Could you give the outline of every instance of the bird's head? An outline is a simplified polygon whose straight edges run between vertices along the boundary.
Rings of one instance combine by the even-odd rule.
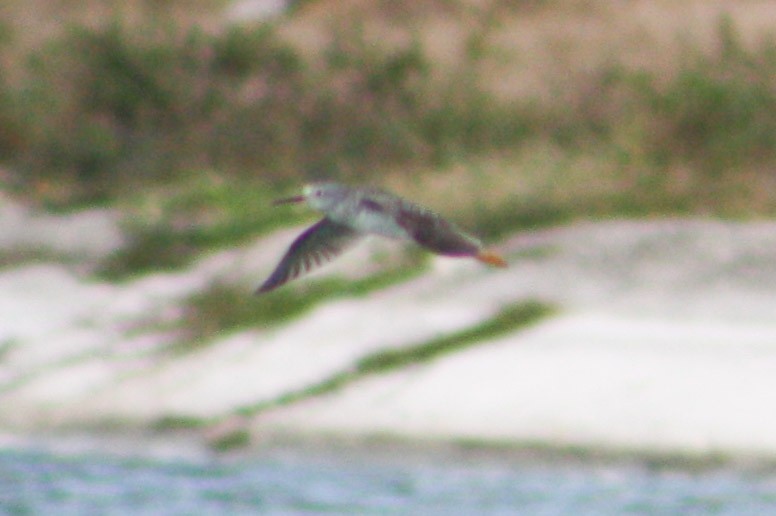
[[[301,195],[275,201],[275,205],[280,204],[301,202],[305,201],[313,208],[319,211],[325,212],[329,211],[343,200],[347,195],[349,188],[341,184],[327,182],[329,183],[314,183],[308,184],[303,187]]]

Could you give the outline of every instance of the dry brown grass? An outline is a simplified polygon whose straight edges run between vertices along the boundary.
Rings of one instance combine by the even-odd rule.
[[[624,167],[611,155],[611,151],[600,147],[592,148],[585,152],[572,152],[544,141],[533,141],[527,143],[514,152],[464,158],[447,167],[417,170],[409,174],[404,170],[388,174],[383,182],[389,188],[437,210],[487,239],[497,239],[517,227],[535,227],[563,222],[578,218],[606,216],[609,211],[615,211],[614,202],[632,196],[640,187],[639,183],[647,174],[647,169],[639,167]],[[634,211],[644,215],[649,214],[649,209],[634,207]],[[686,188],[673,193],[678,197],[687,195]],[[655,206],[656,213],[666,206]]]
[[[377,2],[352,1],[335,6],[334,2],[317,2],[289,24],[287,35],[302,45],[323,37],[329,25],[344,18],[367,19],[367,31],[375,41],[402,43],[418,34],[430,55],[451,66],[470,66],[465,55],[473,43],[471,36],[484,27],[485,49],[476,64],[482,84],[503,99],[534,98],[563,110],[559,100],[578,111],[620,109],[596,89],[599,83],[589,78],[612,65],[649,72],[658,86],[671,80],[691,56],[720,53],[720,20],[729,20],[743,49],[754,51],[773,35],[776,4],[762,0],[678,0],[613,2],[600,0],[517,2],[483,0],[457,3],[457,8],[417,12],[411,26],[399,24],[395,13],[376,13]],[[615,146],[630,155],[627,165],[596,145],[570,152],[545,141],[527,143],[512,151],[462,159],[444,167],[386,171],[385,185],[469,221],[492,218],[532,204],[556,206],[574,216],[607,212],[603,205],[620,195],[627,204],[627,198],[641,195],[646,207],[633,209],[638,213],[660,212],[673,204],[680,210],[730,216],[750,216],[754,213],[772,213],[776,183],[760,164],[746,165],[709,183],[706,173],[683,161],[668,164],[656,177],[642,156],[645,150],[634,143],[645,128],[637,123],[615,135]],[[664,202],[650,198],[651,194],[665,197]]]
[[[285,36],[309,52],[324,48],[332,27],[363,23],[363,32],[380,45],[401,45],[418,36],[431,57],[437,61],[452,64],[465,60],[468,45],[477,44],[471,38],[481,27],[486,29],[484,76],[489,87],[503,96],[511,98],[550,94],[581,74],[590,73],[613,61],[632,67],[670,75],[679,67],[688,47],[706,52],[714,52],[718,44],[717,31],[721,17],[729,17],[739,32],[745,48],[754,48],[773,34],[776,17],[776,3],[768,0],[561,0],[539,1],[479,0],[418,3],[409,1],[383,2],[374,0],[326,1],[311,2],[284,25]]]
[[[286,38],[307,49],[323,48],[332,26],[360,20],[365,34],[377,44],[401,46],[416,37],[435,60],[452,67],[476,66],[481,85],[504,99],[532,98],[561,109],[560,100],[576,111],[619,109],[597,91],[598,82],[589,78],[612,65],[648,72],[659,83],[671,80],[691,55],[719,53],[721,20],[728,19],[744,49],[754,50],[773,35],[776,4],[767,0],[637,0],[631,1],[589,0],[518,2],[503,0],[474,0],[419,7],[409,2],[394,2],[391,10],[382,1],[312,2],[284,27]],[[774,183],[758,164],[744,168],[710,185],[703,172],[686,163],[673,163],[663,170],[661,178],[652,180],[641,155],[646,150],[633,143],[644,126],[623,127],[615,144],[632,156],[627,166],[595,146],[571,153],[546,142],[530,142],[512,151],[462,159],[444,167],[386,170],[383,184],[444,211],[453,207],[462,220],[477,220],[477,213],[500,213],[511,206],[547,203],[583,209],[618,194],[628,195],[653,188],[656,180],[664,185],[666,197],[675,196],[683,207],[697,211],[736,216],[771,210],[768,206],[776,194]],[[466,55],[478,42],[484,49],[473,64]],[[658,202],[656,212],[665,208]]]
[[[769,0],[635,0],[624,2],[608,0],[549,0],[545,1],[473,0],[419,2],[368,0],[321,0],[304,2],[298,12],[281,23],[283,34],[303,50],[313,53],[325,47],[333,27],[345,27],[360,23],[368,37],[381,44],[404,44],[418,35],[432,57],[441,61],[456,62],[464,55],[472,32],[487,25],[492,85],[497,91],[510,96],[541,93],[553,82],[571,74],[594,70],[614,58],[630,66],[669,72],[675,69],[687,45],[711,51],[716,44],[716,29],[721,16],[729,16],[739,30],[744,44],[753,47],[775,28],[776,4]],[[118,19],[130,24],[156,18],[172,18],[182,25],[196,24],[217,31],[225,22],[223,15],[229,0],[6,0],[0,4],[0,18],[12,29],[17,45],[32,46],[56,34],[72,22],[93,27]]]
[[[732,170],[709,181],[703,154],[710,148],[690,149],[696,156],[669,157],[656,166],[654,155],[687,152],[688,142],[674,143],[682,122],[653,112],[630,75],[606,89],[606,73],[615,69],[644,73],[652,96],[662,87],[673,88],[677,74],[691,68],[700,56],[710,56],[711,65],[700,71],[714,88],[713,64],[724,44],[719,21],[727,19],[739,46],[755,53],[772,33],[776,4],[766,0],[542,0],[529,1],[485,0],[416,2],[408,0],[323,0],[302,2],[294,14],[276,21],[277,34],[307,59],[299,68],[317,81],[311,93],[328,88],[334,94],[364,80],[391,51],[416,46],[433,67],[414,100],[425,108],[396,119],[394,126],[354,124],[360,118],[343,113],[369,96],[355,94],[331,113],[339,147],[324,142],[314,149],[309,140],[295,139],[298,127],[286,119],[284,138],[289,147],[276,152],[288,177],[304,178],[302,155],[313,153],[340,165],[344,147],[338,138],[363,126],[379,151],[397,142],[409,149],[401,159],[376,153],[367,159],[353,159],[332,171],[342,178],[381,183],[448,213],[452,205],[462,220],[485,226],[488,220],[522,209],[529,215],[544,206],[563,217],[607,213],[606,204],[635,199],[648,207],[650,196],[669,199],[653,203],[656,213],[673,204],[694,212],[706,210],[719,214],[772,213],[776,193],[766,159],[733,163]],[[0,4],[0,16],[9,21],[22,46],[43,40],[72,21],[94,26],[120,18],[131,31],[133,21],[171,19],[182,26],[197,25],[215,33],[223,28],[226,2],[138,0],[124,2],[13,0]],[[470,106],[466,91],[479,93],[478,87],[489,93],[510,112],[525,119],[513,126],[491,117],[514,134],[529,126],[525,134],[512,135],[492,145],[479,139],[445,135],[432,142],[428,128],[414,132],[431,107]],[[239,140],[233,152],[256,151],[257,118],[246,116],[242,126],[229,126],[228,141]],[[326,69],[333,42],[356,56],[357,65],[345,70]],[[480,129],[492,119],[456,119],[470,115],[463,111],[442,114],[443,126],[450,119],[461,126],[454,129],[466,134],[469,124]],[[270,174],[246,153],[233,166]],[[389,107],[367,113],[367,121],[390,119],[397,112]],[[260,97],[253,81],[242,91]],[[438,159],[434,145],[452,151]],[[401,82],[384,87],[391,92],[404,86]],[[395,133],[376,134],[387,127]],[[367,151],[350,152],[361,158]],[[448,90],[434,90],[437,83]],[[675,97],[686,94],[680,87]]]
[[[0,32],[7,31],[14,47],[13,52],[0,52],[0,64],[6,80],[17,80],[27,64],[24,56],[52,40],[62,36],[65,32],[75,26],[94,28],[102,27],[120,20],[123,25],[129,26],[147,24],[149,20],[173,19],[182,26],[200,26],[208,30],[217,30],[222,25],[220,13],[227,0],[8,0],[3,0],[0,4]]]

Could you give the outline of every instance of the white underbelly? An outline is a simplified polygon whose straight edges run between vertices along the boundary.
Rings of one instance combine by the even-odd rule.
[[[402,227],[396,223],[394,218],[383,213],[378,213],[367,210],[361,210],[356,216],[351,224],[353,228],[360,232],[380,235],[385,237],[399,239],[409,239],[410,237]]]

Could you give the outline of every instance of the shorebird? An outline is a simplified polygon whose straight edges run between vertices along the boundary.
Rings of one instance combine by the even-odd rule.
[[[336,183],[313,183],[304,186],[301,195],[275,201],[275,205],[290,203],[307,202],[313,209],[322,212],[325,216],[298,236],[290,246],[272,274],[257,290],[256,294],[268,292],[334,258],[368,233],[390,238],[413,241],[432,252],[442,255],[457,257],[471,257],[492,266],[506,267],[506,261],[497,254],[483,249],[482,242],[432,211],[384,190],[368,187],[351,187]]]

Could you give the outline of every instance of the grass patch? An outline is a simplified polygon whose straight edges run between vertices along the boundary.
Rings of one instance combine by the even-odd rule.
[[[277,197],[272,189],[257,181],[245,182],[223,177],[210,171],[192,172],[186,180],[175,181],[163,188],[157,188],[134,195],[123,201],[127,215],[125,219],[125,230],[129,235],[129,243],[104,260],[98,272],[104,278],[115,280],[152,270],[173,269],[185,265],[202,252],[238,244],[261,233],[301,221],[304,216],[300,211],[284,210],[272,206],[272,200]]]
[[[247,179],[259,172],[265,185],[336,173],[346,177],[362,177],[360,170],[390,164],[431,163],[477,149],[483,150],[520,141],[530,124],[523,110],[499,105],[472,80],[462,81],[464,70],[440,74],[416,37],[399,46],[376,45],[360,25],[333,31],[328,46],[313,60],[280,38],[275,24],[245,25],[214,32],[176,24],[174,19],[161,18],[130,26],[118,22],[102,27],[75,26],[33,51],[18,85],[0,83],[0,114],[7,113],[8,127],[18,128],[4,142],[21,187],[37,192],[52,204],[110,201],[141,185],[152,185],[187,176],[189,169],[210,168],[226,176]]]
[[[215,451],[220,452],[226,452],[232,450],[240,449],[244,448],[250,444],[250,432],[245,429],[238,429],[228,432],[226,432],[222,435],[217,436],[209,441],[209,447]]]
[[[426,342],[405,346],[400,349],[379,351],[359,359],[350,370],[335,375],[316,384],[300,390],[290,392],[272,400],[240,408],[235,412],[242,416],[253,416],[272,408],[286,405],[333,392],[353,382],[371,375],[384,373],[412,365],[429,362],[446,354],[461,350],[532,325],[556,312],[553,306],[537,301],[526,301],[505,307],[493,317],[471,328],[438,337]]]
[[[528,301],[506,307],[493,317],[471,328],[437,338],[423,344],[395,350],[382,351],[368,356],[358,361],[355,368],[357,375],[364,375],[396,369],[407,365],[427,362],[444,354],[463,349],[486,340],[501,336],[542,319],[554,313],[555,309],[548,305],[537,301]]]
[[[76,263],[78,259],[69,255],[51,250],[22,246],[15,248],[5,249],[0,251],[0,270],[27,265],[34,263]]]
[[[245,99],[242,91],[248,81],[265,81],[270,84],[297,82],[297,60],[292,51],[281,45],[269,30],[231,29],[213,36],[196,27],[179,27],[173,19],[151,19],[139,26],[116,23],[103,27],[73,26],[60,36],[32,52],[22,85],[6,93],[8,101],[22,107],[12,166],[25,174],[19,176],[23,185],[40,190],[39,185],[55,183],[58,188],[44,200],[54,204],[110,201],[142,185],[160,184],[175,178],[186,178],[190,169],[218,167],[228,171],[247,167],[246,155],[274,159],[278,153],[270,151],[276,139],[267,139],[260,126],[250,132],[245,124],[246,103],[253,107],[253,117],[263,116],[277,122],[266,106],[287,104],[275,96],[280,87],[273,88],[261,99]],[[243,152],[235,152],[235,144],[243,146]],[[234,141],[244,129],[240,142]]]
[[[537,229],[569,223],[582,219],[604,219],[612,216],[639,217],[685,215],[703,207],[703,199],[689,195],[660,192],[645,192],[640,195],[632,191],[600,193],[587,198],[581,197],[575,201],[571,199],[549,199],[508,203],[499,205],[477,212],[471,225],[479,235],[485,238],[495,240],[508,235],[518,229]]]
[[[0,341],[0,363],[2,363],[20,343],[16,339],[12,338],[6,338]]]
[[[776,41],[768,38],[756,49],[745,48],[731,18],[722,17],[718,22],[716,50],[708,54],[688,47],[676,73],[667,76],[645,70],[631,68],[619,63],[603,67],[587,78],[589,82],[576,97],[571,96],[571,108],[560,114],[553,129],[556,140],[571,148],[590,145],[591,141],[612,149],[612,161],[623,167],[640,167],[646,180],[641,185],[656,192],[683,187],[682,181],[694,181],[697,187],[717,185],[727,177],[737,175],[743,170],[773,163],[776,155]],[[673,176],[670,171],[677,166],[692,169],[693,177]],[[598,95],[589,95],[588,91],[597,91]]]
[[[213,429],[217,429],[214,422],[207,418],[179,415],[162,416],[151,424],[151,430],[157,432],[203,431],[205,437],[208,441],[208,444],[211,449],[218,452],[224,452],[235,449],[243,448],[250,443],[250,433],[244,428],[231,428],[227,431],[214,432]]]
[[[192,416],[170,415],[168,416],[164,416],[158,419],[152,424],[151,429],[160,432],[168,431],[191,430],[199,429],[205,427],[207,423],[206,419]]]
[[[183,336],[171,346],[175,352],[190,352],[206,346],[218,336],[252,328],[265,328],[284,323],[299,317],[321,303],[338,298],[367,296],[371,293],[408,280],[422,273],[425,268],[426,258],[418,253],[409,253],[398,263],[388,266],[382,271],[361,279],[352,280],[337,278],[314,280],[301,280],[269,293],[255,297],[243,286],[215,282],[206,290],[198,293],[183,302],[183,317],[180,323],[184,330]]]
[[[0,23],[0,60],[14,72],[0,78],[0,146],[13,188],[37,198],[43,205],[71,207],[86,203],[118,203],[130,213],[131,244],[103,263],[102,275],[113,280],[149,270],[180,267],[200,252],[237,242],[297,216],[267,209],[272,193],[305,180],[327,176],[368,183],[388,183],[421,202],[426,202],[489,240],[516,230],[569,222],[573,219],[661,214],[747,216],[776,214],[776,183],[771,172],[776,161],[776,46],[773,39],[746,47],[730,18],[720,18],[711,50],[687,44],[672,70],[635,68],[608,58],[596,67],[564,70],[574,80],[554,81],[550,72],[536,95],[495,95],[493,68],[508,62],[520,68],[520,56],[498,42],[509,17],[483,15],[476,20],[464,9],[447,9],[444,15],[461,36],[461,52],[440,60],[417,20],[391,17],[394,37],[384,38],[368,15],[327,27],[313,50],[287,36],[305,8],[269,23],[203,28],[172,15],[181,9],[140,9],[130,22],[118,15],[111,23],[72,22],[34,46],[14,44],[19,33]],[[471,171],[472,181],[440,189],[436,176],[446,167],[473,167],[495,156],[494,165]],[[435,9],[424,9],[423,24],[434,18]],[[498,14],[521,9],[499,4]],[[437,182],[433,190],[411,186]]]

